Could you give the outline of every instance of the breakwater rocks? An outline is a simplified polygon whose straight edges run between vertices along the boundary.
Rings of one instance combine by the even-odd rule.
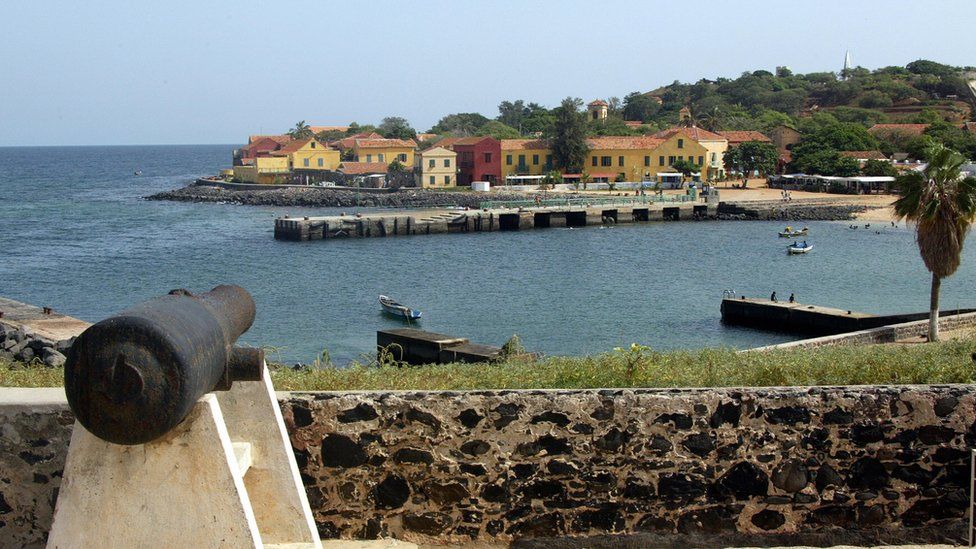
[[[368,192],[358,193],[354,191],[312,187],[259,190],[230,190],[215,186],[191,185],[186,187],[149,196],[148,200],[169,200],[191,202],[207,202],[265,206],[320,207],[357,207],[421,208],[440,206],[478,208],[483,200],[525,200],[527,195],[519,193],[493,192],[488,196],[479,193],[463,192],[448,192],[414,188],[407,188],[384,193]]]
[[[849,220],[854,219],[857,214],[867,210],[867,206],[861,205],[842,205],[806,204],[798,203],[794,204],[772,203],[721,203],[716,218],[724,220],[768,220],[791,221],[826,221]]]
[[[9,361],[18,361],[27,364],[38,361],[49,367],[59,367],[64,365],[65,355],[73,342],[74,338],[62,341],[53,341],[38,336],[27,330],[0,323],[0,358]]]
[[[514,539],[589,536],[646,536],[642,546],[666,545],[683,538],[714,546],[745,535],[750,545],[764,545],[760,538],[806,544],[961,541],[968,523],[969,450],[976,441],[976,391],[970,386],[906,386],[898,387],[855,387],[623,390],[340,393],[294,394],[281,405],[319,530],[325,538],[379,538],[501,541]]]

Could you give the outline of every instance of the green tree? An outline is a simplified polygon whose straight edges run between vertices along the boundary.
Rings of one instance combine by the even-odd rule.
[[[489,122],[488,118],[478,113],[457,113],[444,116],[430,129],[430,133],[443,134],[450,133],[457,136],[467,136],[474,135],[481,128]]]
[[[940,144],[936,144],[928,153],[929,163],[923,171],[911,171],[895,180],[901,196],[894,204],[895,215],[915,223],[917,244],[925,266],[932,274],[930,297],[929,341],[939,341],[939,294],[942,279],[952,275],[959,267],[965,238],[976,215],[976,178],[969,177],[962,180],[960,169],[965,160],[962,155]]]
[[[898,173],[892,163],[886,160],[873,159],[869,159],[861,169],[861,173],[866,176],[886,176],[895,177]]]
[[[478,136],[490,136],[496,139],[517,139],[521,136],[517,130],[497,120],[491,120],[479,128],[474,134]]]
[[[647,95],[639,92],[633,92],[626,95],[623,100],[622,115],[625,120],[648,122],[653,120],[654,115],[658,113],[661,107],[654,99]]]
[[[365,134],[376,132],[377,128],[373,125],[368,124],[364,125],[360,125],[356,122],[351,122],[346,132],[347,135],[353,135],[363,133],[367,133]]]
[[[297,122],[293,128],[286,133],[293,139],[306,139],[314,136],[308,124],[306,124],[304,120],[300,120],[302,121]]]
[[[387,138],[396,139],[412,139],[416,137],[416,130],[412,128],[406,119],[401,117],[385,117],[377,129],[380,134]]]
[[[555,111],[555,120],[551,138],[553,157],[556,166],[569,173],[579,173],[584,165],[588,149],[586,142],[586,126],[585,115],[579,111],[583,104],[582,99],[567,97]]]
[[[681,159],[671,164],[672,169],[681,173],[684,179],[689,177],[694,173],[700,172],[701,166],[689,160]]]
[[[767,142],[749,141],[730,148],[724,153],[723,162],[728,172],[737,172],[743,174],[757,173],[763,175],[775,172],[779,157],[779,153],[774,144]]]

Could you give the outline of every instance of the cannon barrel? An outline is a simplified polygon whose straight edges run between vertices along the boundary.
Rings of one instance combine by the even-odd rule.
[[[194,296],[185,290],[177,290],[137,305],[91,326],[81,334],[69,350],[65,367],[65,388],[69,405],[78,420],[88,431],[102,439],[117,444],[142,444],[163,436],[184,419],[200,397],[211,391],[229,389],[233,381],[262,380],[264,371],[264,356],[260,349],[233,347],[234,342],[251,326],[255,316],[255,304],[248,292],[237,286],[221,285],[208,292]]]

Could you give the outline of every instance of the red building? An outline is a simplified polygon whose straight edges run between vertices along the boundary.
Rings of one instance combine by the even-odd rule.
[[[457,185],[462,186],[470,186],[473,181],[490,181],[493,185],[501,181],[501,142],[491,137],[467,137],[465,138],[447,138],[438,142],[437,146],[445,147],[457,153],[457,162],[458,170]]]
[[[290,137],[286,135],[262,136],[257,135],[249,137],[249,144],[242,148],[234,151],[234,165],[246,165],[253,164],[253,159],[262,156],[269,156],[271,152],[279,150],[291,141]]]

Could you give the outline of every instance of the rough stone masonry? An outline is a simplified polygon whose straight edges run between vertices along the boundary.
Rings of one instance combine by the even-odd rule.
[[[640,546],[660,546],[691,540],[694,545],[835,542],[878,543],[963,542],[968,524],[969,452],[976,442],[976,386],[932,386],[534,391],[294,393],[280,395],[282,409],[320,533],[325,538],[397,538],[418,541],[516,541],[521,546],[542,546],[532,540],[549,540],[547,548],[566,546],[568,538],[588,536],[587,547],[614,546],[625,536],[637,536]],[[50,523],[73,420],[65,404],[0,406],[0,547],[42,546]]]
[[[684,536],[717,540],[730,534],[767,535],[836,534],[833,539],[944,541],[963,538],[967,524],[969,451],[976,439],[972,386],[891,387],[682,390],[621,390],[318,394],[295,394],[282,406],[320,531],[325,538],[451,538],[457,541],[647,533],[664,538]]]

